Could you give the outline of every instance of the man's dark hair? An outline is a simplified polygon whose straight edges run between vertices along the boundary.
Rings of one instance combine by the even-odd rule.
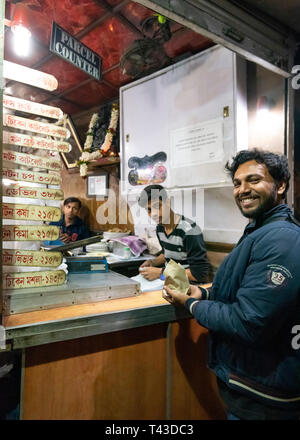
[[[155,185],[150,185],[144,188],[141,193],[139,198],[138,201],[139,206],[144,207],[142,208],[147,208],[149,202],[151,202],[154,200],[158,200],[164,202],[168,199],[167,190],[166,192],[165,188],[160,185],[157,185],[153,184]]]
[[[66,199],[65,198],[63,205],[65,206],[70,203],[78,203],[79,209],[81,208],[81,202],[78,198],[74,197],[70,197]]]
[[[225,166],[225,170],[231,175],[232,180],[234,179],[234,175],[239,166],[248,161],[254,160],[258,163],[265,164],[270,174],[273,178],[276,183],[286,182],[286,188],[282,196],[283,199],[287,192],[289,187],[290,173],[286,156],[277,154],[267,151],[256,149],[246,150],[239,151],[235,157],[233,157],[233,161],[230,165],[228,160]]]

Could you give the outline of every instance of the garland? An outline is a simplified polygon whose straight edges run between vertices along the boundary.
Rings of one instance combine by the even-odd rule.
[[[94,128],[99,118],[98,114],[93,114],[90,122],[84,147],[82,154],[76,164],[80,167],[80,174],[83,178],[86,176],[89,164],[91,160],[95,160],[102,157],[110,148],[112,143],[113,138],[116,132],[118,120],[119,111],[118,104],[114,103],[112,106],[110,121],[106,134],[104,141],[99,150],[91,152],[91,148],[93,143],[94,135]]]

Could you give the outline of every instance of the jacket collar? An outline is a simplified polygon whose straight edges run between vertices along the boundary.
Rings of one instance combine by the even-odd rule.
[[[281,205],[276,205],[275,207],[268,211],[264,213],[259,217],[255,219],[245,227],[244,234],[248,234],[252,232],[262,226],[265,221],[272,217],[276,218],[277,217],[288,217],[292,212],[288,205],[284,204],[279,204]]]
[[[81,221],[80,217],[76,216],[72,224],[68,226],[79,225],[82,223],[82,219]],[[63,214],[60,221],[60,224],[66,226],[65,222],[65,218],[64,214]]]

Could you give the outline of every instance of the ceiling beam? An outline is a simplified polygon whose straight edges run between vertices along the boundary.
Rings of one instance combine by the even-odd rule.
[[[85,86],[95,79],[91,78],[87,78],[87,79],[58,94],[56,96],[55,93],[51,92],[43,91],[48,95],[50,95],[42,102],[45,103],[52,101],[50,100],[56,99],[60,99],[65,100],[65,101],[77,106],[83,110],[79,110],[79,113],[89,111],[86,107],[81,106],[64,96],[75,91],[83,86]],[[102,73],[103,76],[108,73],[120,67],[120,63],[114,64],[116,65],[111,66],[104,71]],[[184,27],[182,27],[174,31],[172,35],[174,35],[178,33],[185,32],[189,31],[189,29]],[[110,83],[109,84],[106,80],[102,80],[102,82],[106,85],[108,85],[117,91],[119,90],[119,88],[114,86]],[[112,100],[110,99],[107,101],[109,102]]]
[[[198,33],[256,63],[285,77],[290,77],[291,66],[290,62],[291,58],[290,54],[295,52],[296,39],[292,30],[288,30],[279,24],[274,28],[274,20],[269,23],[265,17],[261,18],[259,12],[255,14],[246,11],[227,0],[132,0],[153,10],[193,30]]]
[[[75,91],[81,87],[84,86],[95,80],[93,78],[89,78],[85,80],[60,93],[56,95],[51,92],[51,96],[49,92],[49,96],[46,100],[42,101],[42,103],[46,103],[52,100],[53,99],[62,99],[66,100],[68,99],[64,96]],[[103,71],[103,75],[119,67],[120,65],[121,64],[116,64],[107,69],[107,70]],[[106,81],[102,81],[105,85],[109,84],[114,90],[118,91],[118,88],[112,85]]]
[[[74,37],[79,40],[104,22],[113,15],[117,13],[118,13],[118,11],[129,3],[129,0],[123,0],[120,4],[113,8],[109,8],[104,6],[101,7],[107,11],[107,12],[96,20],[91,23],[85,28],[78,32]],[[40,60],[32,66],[30,67],[36,69],[47,62],[51,59],[55,57],[56,55],[49,53],[48,55]],[[43,45],[38,41],[38,45],[39,43],[44,49],[49,50],[49,48]],[[100,4],[100,0],[93,0]]]
[[[143,35],[142,31],[138,28],[126,18],[123,14],[119,12],[122,8],[128,4],[129,0],[121,2],[118,6],[112,7],[104,0],[93,0],[99,5],[103,8],[122,23],[133,32],[137,34],[138,36],[143,37]]]
[[[76,38],[80,40],[82,38],[109,18],[115,16],[121,21],[126,22],[126,26],[131,28],[130,29],[134,32],[140,35],[141,31],[135,27],[132,23],[120,14],[119,11],[131,1],[129,0],[124,0],[116,6],[112,7],[104,1],[100,0],[93,0],[97,3],[104,9],[106,10],[106,13],[91,23],[85,28],[75,35],[75,39]],[[36,63],[29,67],[33,69],[37,69],[52,59],[58,56],[54,54],[50,53],[44,57]],[[59,98],[80,108],[86,108],[64,97],[64,95],[73,91],[73,88],[72,88],[60,94],[56,95],[52,93],[51,97],[55,99]],[[49,47],[48,47],[43,44],[34,36],[34,43],[43,49],[49,51]],[[118,90],[115,86],[108,81],[102,79],[100,82],[102,82],[107,86],[115,90]],[[93,80],[92,78],[82,82],[79,85],[75,86],[75,90],[80,87],[84,84]],[[12,81],[9,81],[6,86],[11,86],[16,82]],[[102,75],[106,73],[111,70],[106,70],[108,71],[102,72]],[[49,96],[44,102],[50,101]],[[113,66],[113,69],[117,67],[118,66]]]
[[[60,93],[60,94],[56,95],[56,98],[63,99],[67,99],[64,96],[75,91],[83,86],[84,86],[90,83],[90,82],[94,80],[93,78],[89,78],[85,80]],[[102,73],[103,76],[108,73],[120,67],[120,63],[118,63],[108,68],[104,71]],[[180,28],[175,31],[174,31],[172,35],[174,35],[180,32],[185,32],[189,31],[189,29],[182,27],[184,28]],[[119,88],[111,85],[111,83],[108,84],[118,92]],[[51,97],[49,96],[50,97],[43,101],[43,103],[45,103],[51,100]],[[106,80],[102,80],[104,84],[108,85]],[[53,96],[53,93],[51,93],[51,96]]]

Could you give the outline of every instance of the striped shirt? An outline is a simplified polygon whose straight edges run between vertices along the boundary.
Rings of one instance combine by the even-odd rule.
[[[207,259],[206,250],[201,229],[195,222],[183,216],[180,216],[180,220],[171,233],[167,236],[163,224],[158,224],[156,228],[156,233],[167,262],[171,259],[180,264],[185,268],[189,268],[192,274],[197,280],[199,282],[207,282],[209,273],[209,263]]]

